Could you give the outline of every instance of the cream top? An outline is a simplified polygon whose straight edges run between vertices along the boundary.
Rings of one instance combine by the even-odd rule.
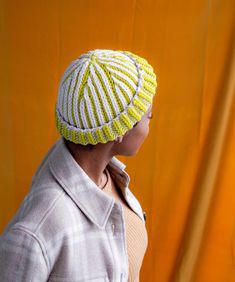
[[[124,213],[124,219],[126,230],[126,237],[127,249],[129,265],[129,273],[128,282],[139,282],[139,275],[144,256],[147,248],[148,242],[147,230],[144,224],[137,214],[129,207],[120,190],[117,185],[112,178],[107,168],[105,170],[108,176],[108,180],[104,187],[100,188],[106,193],[113,197],[118,201],[120,201],[123,207]]]

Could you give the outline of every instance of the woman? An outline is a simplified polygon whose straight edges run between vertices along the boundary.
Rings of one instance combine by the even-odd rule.
[[[56,126],[61,137],[48,152],[33,178],[29,193],[15,215],[2,234],[0,244],[0,281],[71,281],[113,281],[139,281],[139,273],[147,246],[147,233],[145,223],[145,217],[140,204],[129,188],[130,177],[125,170],[126,165],[116,158],[115,155],[131,156],[136,154],[149,133],[149,122],[152,117],[152,103],[157,84],[153,69],[146,60],[130,52],[96,49],[83,54],[69,65],[61,79],[55,111]]]

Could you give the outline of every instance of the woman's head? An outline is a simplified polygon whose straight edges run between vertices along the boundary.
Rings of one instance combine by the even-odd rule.
[[[126,132],[122,139],[120,140],[120,144],[117,140],[113,147],[114,155],[121,155],[128,156],[135,155],[139,150],[144,141],[148,135],[149,131],[149,124],[150,120],[152,117],[152,106],[150,106],[148,110],[142,117],[140,121],[136,123],[132,129]]]
[[[89,150],[105,145],[110,146],[111,144],[114,151],[125,155],[133,155],[139,148],[148,134],[149,115],[151,114],[152,103],[157,84],[155,75],[153,69],[145,59],[127,51],[119,51],[96,49],[80,56],[77,60],[73,61],[66,70],[61,80],[58,97],[55,110],[56,120],[56,126],[59,132],[67,141]]]

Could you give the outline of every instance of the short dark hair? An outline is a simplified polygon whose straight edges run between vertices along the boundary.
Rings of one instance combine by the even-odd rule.
[[[91,144],[84,145],[80,144],[75,144],[77,143],[71,142],[71,141],[66,139],[66,138],[63,137],[65,143],[67,144],[71,144],[71,143],[83,149],[88,151],[92,151],[95,145]]]

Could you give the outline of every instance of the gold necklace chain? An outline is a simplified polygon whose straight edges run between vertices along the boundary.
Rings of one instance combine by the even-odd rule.
[[[106,180],[104,185],[101,187],[99,187],[103,190],[106,185],[108,181],[108,174],[105,168],[104,172],[106,176]]]

